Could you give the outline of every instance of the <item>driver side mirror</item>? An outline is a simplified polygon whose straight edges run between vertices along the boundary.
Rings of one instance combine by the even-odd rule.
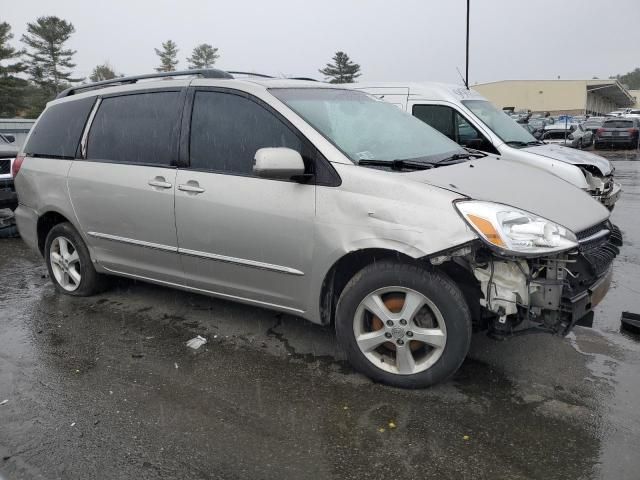
[[[259,177],[265,178],[289,180],[295,177],[299,177],[304,176],[305,170],[304,162],[299,152],[289,148],[278,147],[276,148],[262,148],[257,151],[254,158],[253,172]]]

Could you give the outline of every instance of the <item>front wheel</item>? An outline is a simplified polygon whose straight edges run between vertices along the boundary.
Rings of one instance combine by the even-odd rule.
[[[45,243],[45,259],[50,277],[56,289],[63,293],[75,296],[89,296],[101,290],[104,284],[104,278],[96,272],[91,260],[89,252],[81,236],[71,224],[66,222],[55,225],[48,234]]]
[[[336,315],[336,329],[338,340],[353,366],[358,370],[378,382],[406,388],[419,388],[429,386],[445,380],[459,368],[468,352],[471,336],[471,320],[468,306],[460,289],[445,274],[426,270],[423,266],[383,260],[367,266],[352,278],[345,288],[339,300]]]

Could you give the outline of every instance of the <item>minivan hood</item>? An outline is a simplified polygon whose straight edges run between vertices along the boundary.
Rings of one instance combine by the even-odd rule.
[[[408,178],[459,193],[473,199],[506,204],[533,213],[578,232],[606,220],[609,216],[609,211],[591,196],[567,182],[542,170],[519,163],[488,156],[483,158],[448,166],[405,174]]]
[[[611,163],[606,159],[598,155],[583,151],[558,145],[550,144],[531,146],[521,150],[556,160],[561,161],[575,165],[589,165],[597,167],[603,176],[610,175],[613,171]]]

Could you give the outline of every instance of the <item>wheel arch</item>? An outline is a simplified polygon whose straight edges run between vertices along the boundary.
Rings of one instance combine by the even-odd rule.
[[[326,325],[333,322],[337,301],[348,282],[356,273],[366,266],[377,261],[395,258],[400,261],[409,262],[419,262],[419,260],[397,250],[382,248],[361,248],[363,249],[353,250],[346,253],[334,262],[324,276],[320,291],[319,306],[319,315],[320,323]]]
[[[58,224],[67,222],[73,224],[71,220],[56,210],[49,210],[38,217],[37,224],[37,234],[38,248],[41,254],[44,256],[44,249],[47,236],[53,227]]]

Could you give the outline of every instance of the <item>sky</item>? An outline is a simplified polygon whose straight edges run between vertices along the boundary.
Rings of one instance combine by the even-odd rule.
[[[88,76],[95,65],[108,61],[118,72],[129,75],[151,72],[159,62],[153,50],[167,39],[175,40],[179,49],[179,69],[186,69],[186,59],[196,44],[207,43],[219,48],[220,58],[215,66],[223,69],[323,78],[319,71],[339,49],[345,52],[362,68],[362,81],[430,81],[461,82],[457,69],[464,73],[466,0],[328,0],[312,2],[302,0],[220,1],[194,0],[108,0],[5,0],[0,19],[11,24],[14,35],[13,46],[20,47],[19,39],[26,30],[26,24],[40,16],[55,15],[72,22],[76,31],[67,45],[75,50],[76,76]],[[600,0],[471,0],[470,45],[470,84],[510,79],[563,79],[604,78],[640,67],[640,27],[640,0],[618,0],[604,3]]]

